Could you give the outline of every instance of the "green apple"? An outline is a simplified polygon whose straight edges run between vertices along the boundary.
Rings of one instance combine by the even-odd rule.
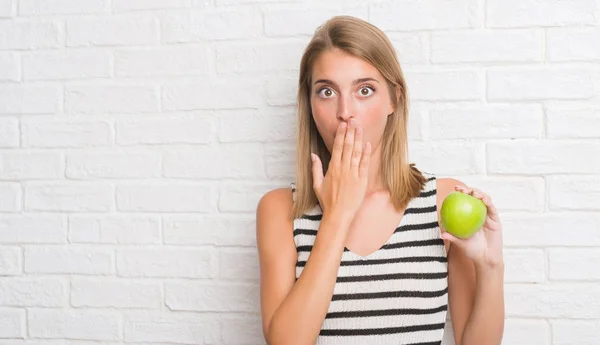
[[[442,227],[448,232],[458,238],[465,239],[470,237],[478,231],[483,225],[487,216],[487,208],[484,203],[480,199],[464,193],[456,191],[449,194],[443,201],[440,213]]]

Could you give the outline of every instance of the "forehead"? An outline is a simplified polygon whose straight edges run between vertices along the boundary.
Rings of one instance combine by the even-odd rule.
[[[312,80],[323,78],[334,80],[343,83],[349,83],[358,78],[371,77],[382,81],[383,77],[375,66],[364,60],[348,53],[336,48],[323,52],[315,61],[312,72]]]

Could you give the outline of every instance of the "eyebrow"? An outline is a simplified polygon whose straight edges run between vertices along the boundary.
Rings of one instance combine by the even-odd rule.
[[[379,83],[376,79],[369,77],[364,77],[366,78],[361,78],[357,79],[352,82],[352,85],[354,85],[368,81],[373,81]],[[337,86],[337,84],[331,80],[327,79],[318,79],[320,80],[316,80],[314,84],[316,85],[318,83],[327,83]]]

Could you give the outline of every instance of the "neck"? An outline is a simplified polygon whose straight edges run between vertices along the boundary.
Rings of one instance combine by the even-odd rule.
[[[382,192],[386,190],[383,184],[381,176],[381,147],[379,143],[375,148],[374,146],[371,154],[369,167],[367,187],[366,192],[366,196],[369,196],[373,194]]]

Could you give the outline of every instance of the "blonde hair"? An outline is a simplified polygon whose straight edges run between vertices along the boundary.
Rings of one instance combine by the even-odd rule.
[[[312,68],[319,55],[328,50],[336,48],[366,61],[376,67],[386,80],[390,91],[390,96],[394,103],[394,111],[388,118],[382,139],[381,160],[381,176],[383,184],[390,192],[392,203],[396,209],[401,210],[413,198],[418,196],[427,179],[413,164],[408,164],[407,124],[408,120],[408,95],[405,80],[393,46],[385,34],[375,26],[361,19],[349,16],[334,16],[317,29],[302,56],[299,77],[297,99],[298,106],[297,110],[298,122],[297,130],[295,199],[290,217],[297,218],[318,204],[318,199],[314,191],[310,156],[311,152],[317,153],[322,162],[325,175],[331,156],[323,141],[312,116],[310,98]]]

